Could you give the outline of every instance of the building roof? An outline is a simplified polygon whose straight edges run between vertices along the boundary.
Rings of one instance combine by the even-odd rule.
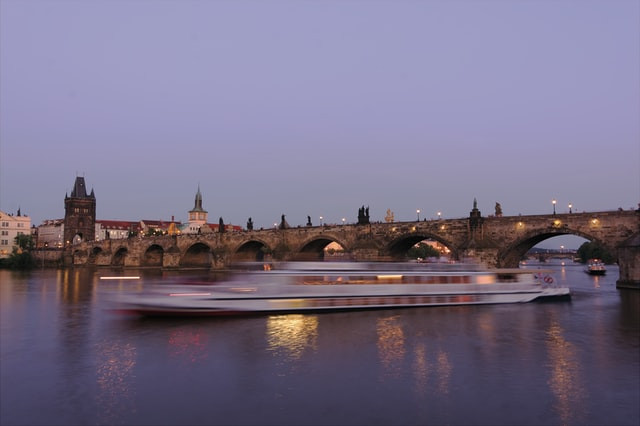
[[[96,220],[95,222],[105,229],[125,230],[134,229],[139,229],[139,222],[126,221],[106,220]]]
[[[142,220],[138,223],[146,227],[151,227],[163,229],[166,229],[173,223],[177,225],[181,224],[180,223],[175,221],[173,221],[151,220]]]
[[[60,226],[64,225],[64,219],[44,219],[40,226]]]
[[[17,215],[9,214],[3,211],[0,211],[0,216],[3,220],[7,220],[19,222],[30,222],[30,220],[29,216],[23,215]]]
[[[229,230],[240,231],[242,230],[242,227],[238,225],[224,224],[225,230]],[[213,231],[218,232],[219,228],[219,224],[210,223],[206,223],[205,225],[211,228]]]

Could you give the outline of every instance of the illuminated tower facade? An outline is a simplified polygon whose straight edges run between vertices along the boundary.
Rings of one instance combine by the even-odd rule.
[[[74,185],[70,196],[65,194],[64,242],[65,247],[85,241],[95,241],[95,236],[96,204],[96,200],[93,188],[90,194],[87,193],[84,177],[76,177]]]

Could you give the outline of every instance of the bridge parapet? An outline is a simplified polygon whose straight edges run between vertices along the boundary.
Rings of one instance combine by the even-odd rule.
[[[204,267],[223,267],[236,259],[256,259],[266,255],[285,260],[308,256],[322,256],[324,248],[331,242],[339,243],[349,255],[357,259],[384,258],[402,258],[408,249],[424,239],[433,239],[448,247],[456,258],[472,257],[490,266],[515,267],[528,250],[543,240],[554,236],[572,234],[600,243],[614,253],[626,241],[640,233],[640,211],[608,211],[598,212],[546,215],[508,216],[477,218],[465,218],[407,222],[331,225],[231,232],[149,237],[83,243],[72,247],[69,256],[73,265],[91,264],[101,266],[148,266],[177,267],[194,262]],[[624,281],[640,283],[640,267],[626,267],[640,263],[637,246],[629,245],[620,261],[626,265],[620,269],[630,276],[621,277]]]

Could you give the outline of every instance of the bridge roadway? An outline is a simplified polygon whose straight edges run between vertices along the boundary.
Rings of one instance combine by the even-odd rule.
[[[469,218],[428,220],[412,222],[374,223],[363,225],[353,224],[228,232],[196,235],[192,234],[83,242],[65,251],[64,264],[71,265],[120,266],[125,267],[198,268],[221,269],[236,261],[261,261],[266,254],[275,260],[322,259],[325,247],[332,242],[339,243],[351,260],[402,259],[411,246],[425,239],[432,239],[448,247],[454,259],[472,258],[490,267],[517,267],[520,260],[527,251],[543,240],[560,235],[576,235],[599,243],[612,253],[617,253],[620,269],[619,286],[640,287],[640,211],[617,211],[544,215],[481,217],[472,211]]]

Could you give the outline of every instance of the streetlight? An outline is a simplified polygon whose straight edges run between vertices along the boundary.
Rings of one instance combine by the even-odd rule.
[[[420,217],[420,209],[418,209],[416,210],[417,216],[417,220],[419,223]]]
[[[439,210],[437,213],[438,219],[441,219],[441,214],[442,214]]]
[[[319,217],[320,221],[320,226],[322,226],[323,216],[321,216]]]
[[[346,218],[343,217],[342,220],[342,224],[345,225]]]
[[[557,214],[556,213],[556,199],[554,199],[552,200],[553,210],[553,215]]]
[[[568,208],[569,206],[569,212],[571,215],[572,211],[572,203],[569,203]]]

